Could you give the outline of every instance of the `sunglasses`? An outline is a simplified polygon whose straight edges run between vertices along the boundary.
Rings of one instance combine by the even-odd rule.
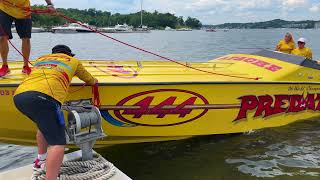
[[[298,42],[298,44],[306,44],[303,42]]]

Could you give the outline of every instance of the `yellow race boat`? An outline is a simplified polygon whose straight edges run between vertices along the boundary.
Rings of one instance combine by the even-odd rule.
[[[133,61],[82,61],[85,66],[99,81],[99,91],[102,105],[100,109],[103,119],[103,127],[107,137],[97,143],[97,145],[158,141],[187,138],[193,136],[204,135],[238,133],[264,128],[282,126],[300,120],[304,120],[318,116],[320,108],[320,67],[316,62],[299,57],[266,50],[257,50],[249,53],[231,54],[206,62],[183,62],[186,66],[179,65],[172,62],[154,61],[145,61],[141,62]],[[12,98],[15,90],[24,77],[21,73],[22,62],[10,62],[11,74],[0,80],[0,141],[18,144],[35,144],[35,137],[36,129],[33,123],[16,110]],[[78,79],[74,79],[68,100],[92,98],[91,87],[81,88],[82,82]]]

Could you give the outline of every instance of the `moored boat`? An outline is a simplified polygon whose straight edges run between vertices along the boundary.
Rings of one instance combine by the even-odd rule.
[[[101,28],[99,29],[101,32],[112,33],[134,33],[133,28],[133,27],[126,24],[117,24],[116,26],[112,27]]]
[[[52,28],[52,32],[55,33],[89,33],[93,32],[93,31],[80,25],[76,23],[72,23],[70,24],[69,24],[62,26]],[[84,24],[85,26],[89,26],[88,24]]]
[[[206,32],[218,32],[214,29],[206,29]]]
[[[176,31],[194,31],[190,28],[179,28],[181,29],[177,29]]]
[[[170,28],[172,27],[166,26],[165,31],[175,31],[177,30]]]
[[[31,32],[34,33],[41,33],[46,32],[46,29],[45,29],[41,27],[32,27],[32,28]],[[16,28],[14,27],[12,29],[11,27],[11,31],[14,33],[17,33]]]
[[[155,61],[136,62],[132,61],[82,61],[85,66],[99,81],[99,87],[101,103],[100,111],[104,120],[103,125],[107,137],[97,143],[101,146],[109,144],[156,141],[175,139],[181,139],[201,135],[239,133],[263,128],[283,126],[296,121],[317,117],[320,113],[320,78],[319,73],[320,67],[316,62],[300,57],[264,50],[257,50],[247,53],[240,53],[227,55],[208,62],[185,62],[183,66],[171,62]],[[12,69],[11,74],[0,80],[0,112],[2,116],[0,120],[0,141],[18,144],[35,144],[35,126],[15,109],[12,99],[15,89],[24,77],[21,73],[22,62],[11,62]],[[92,97],[90,87],[81,88],[82,82],[78,79],[73,80],[69,100],[88,99]]]

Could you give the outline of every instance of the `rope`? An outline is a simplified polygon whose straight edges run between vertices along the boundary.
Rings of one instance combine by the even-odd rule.
[[[101,105],[100,97],[99,93],[99,89],[98,84],[97,82],[96,84],[92,86],[93,101],[93,105],[99,108]]]
[[[115,175],[116,175],[116,167],[111,163],[106,160],[100,155],[96,155],[96,156],[93,160],[85,161],[81,161],[81,159],[80,159],[73,161],[63,162],[63,163],[60,170],[59,180],[90,180],[94,179],[99,180],[107,180],[111,178]],[[42,168],[38,169],[34,168],[31,180],[45,180],[46,171]]]
[[[177,64],[194,70],[210,74],[215,75],[223,76],[228,77],[245,79],[252,80],[259,80],[260,78],[258,77],[254,78],[238,76],[212,72],[193,67],[167,57],[161,55],[144,49],[136,46],[117,39],[107,35],[100,31],[96,29],[86,25],[80,22],[61,13],[57,12],[56,13],[51,11],[52,10],[46,9],[34,9],[29,11],[33,12],[31,13],[42,14],[50,14],[55,13],[55,16],[56,15],[61,17],[65,19],[70,22],[75,23],[92,31],[100,35],[119,43],[124,45],[135,49],[141,51],[155,56],[160,58]]]

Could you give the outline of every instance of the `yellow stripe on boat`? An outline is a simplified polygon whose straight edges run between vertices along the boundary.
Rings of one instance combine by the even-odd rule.
[[[320,75],[319,71],[320,67],[316,62],[298,57],[264,50],[256,53],[246,54],[233,54],[221,57],[208,62],[180,62],[190,67],[219,74],[215,75],[199,71],[170,62],[156,61],[145,61],[141,62],[133,61],[82,61],[85,66],[100,82],[99,88],[102,107],[101,111],[104,119],[103,126],[108,137],[100,141],[98,145],[181,139],[199,135],[239,133],[257,129],[282,126],[297,121],[317,117],[320,109]],[[15,108],[12,100],[14,91],[24,77],[21,73],[22,62],[10,62],[11,74],[0,80],[0,140],[17,144],[35,144],[35,127],[32,122],[18,112]],[[69,95],[69,100],[92,98],[90,86]],[[79,79],[74,79],[71,91],[77,90],[82,83]],[[258,76],[260,80],[253,80]]]

